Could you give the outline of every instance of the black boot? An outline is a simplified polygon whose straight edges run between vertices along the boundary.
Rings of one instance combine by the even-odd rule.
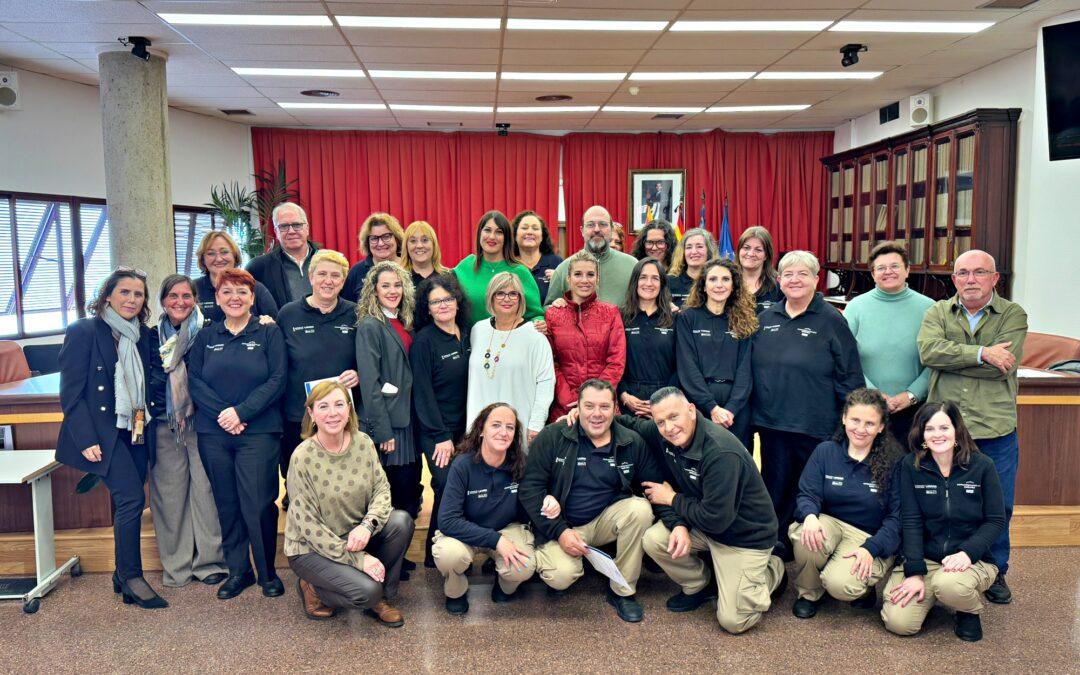
[[[817,612],[820,600],[816,601],[803,598],[797,598],[793,605],[792,612],[795,617],[802,619],[808,619],[814,617]]]
[[[956,622],[954,632],[959,639],[973,643],[981,640],[983,636],[980,615],[957,611],[955,618]]]
[[[682,591],[668,598],[666,602],[666,607],[668,611],[679,613],[694,611],[703,604],[716,599],[718,593],[714,584],[710,582],[701,590],[692,594],[687,594]]]
[[[1009,604],[1012,600],[1012,593],[1006,581],[1004,574],[999,573],[994,582],[985,592],[985,596],[988,601],[997,604]]]

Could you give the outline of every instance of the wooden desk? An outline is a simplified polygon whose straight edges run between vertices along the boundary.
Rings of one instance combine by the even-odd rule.
[[[16,451],[56,448],[62,416],[59,399],[59,374],[50,374],[10,383],[0,384],[0,425],[12,425],[12,435]],[[111,501],[107,491],[101,486],[84,495],[75,494],[75,488],[83,473],[66,466],[61,466],[52,474],[53,488],[53,507],[56,529],[67,529],[110,526],[112,522]],[[0,485],[0,532],[28,532],[33,530],[31,499],[27,491],[16,486]]]
[[[1020,458],[1015,497],[1015,504],[1071,506],[1080,505],[1080,376],[1048,376],[1044,377],[1019,377],[1018,426]]]

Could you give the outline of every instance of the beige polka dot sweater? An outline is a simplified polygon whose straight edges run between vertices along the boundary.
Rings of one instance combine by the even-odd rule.
[[[340,454],[327,453],[314,437],[302,442],[292,456],[287,480],[290,500],[285,531],[284,554],[290,556],[314,552],[328,559],[362,570],[364,553],[346,551],[348,533],[361,523],[376,535],[384,526],[392,510],[390,487],[371,438],[362,433],[354,433],[346,450]]]

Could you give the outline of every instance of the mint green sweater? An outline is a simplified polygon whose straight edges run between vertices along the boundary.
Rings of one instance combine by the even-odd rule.
[[[543,317],[543,309],[536,281],[528,268],[520,264],[513,264],[503,261],[493,263],[482,260],[479,271],[475,270],[475,254],[469,254],[453,270],[471,306],[470,325],[490,317],[486,309],[486,292],[489,282],[497,273],[507,271],[520,278],[525,294],[525,319],[530,320]]]
[[[876,288],[851,300],[843,312],[857,343],[863,372],[868,387],[878,389],[890,396],[908,390],[922,401],[926,399],[929,381],[929,370],[921,364],[916,340],[926,311],[934,304],[931,299],[906,287],[893,295]]]

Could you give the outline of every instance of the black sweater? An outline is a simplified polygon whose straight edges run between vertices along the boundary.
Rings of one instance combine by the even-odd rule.
[[[225,317],[223,310],[216,303],[216,297],[215,290],[210,281],[210,277],[207,275],[194,279],[195,289],[200,309],[204,317],[204,326],[208,326],[213,323],[223,321]],[[276,319],[278,306],[269,290],[260,282],[256,281],[254,302],[251,309],[251,313],[256,316],[265,315]]]
[[[752,382],[751,370],[752,336],[736,340],[729,331],[728,313],[716,315],[704,307],[684,308],[677,316],[678,378],[687,397],[707,418],[717,404],[736,416],[744,409],[750,397]],[[710,384],[723,383],[731,388],[726,400],[717,400]]]
[[[626,341],[626,363],[623,377],[618,387],[618,394],[626,392],[635,397],[647,400],[654,391],[664,386],[679,384],[676,373],[676,329],[674,324],[665,328],[657,326],[660,315],[660,311],[655,311],[651,316],[639,311],[631,322],[624,326]]]
[[[823,299],[821,293],[816,293],[806,311],[792,320],[786,312],[786,300],[759,314],[760,329],[754,336],[751,363],[753,380],[752,401],[753,425],[760,427],[807,435],[823,440],[831,436],[839,421],[844,399],[849,392],[865,385],[856,342],[843,316]]]
[[[779,287],[779,283],[773,283],[770,288],[763,284],[755,294],[756,313],[760,315],[764,311],[771,308],[774,305],[783,301],[784,297]]]
[[[439,509],[437,522],[441,533],[473,547],[495,548],[501,536],[499,531],[514,522],[524,522],[524,514],[518,499],[518,482],[514,480],[507,462],[501,467],[492,467],[485,463],[478,452],[457,456],[451,464]]]
[[[871,535],[862,545],[873,557],[884,558],[895,555],[900,546],[900,496],[898,466],[893,466],[887,490],[883,492],[874,480],[870,466],[866,461],[857,462],[848,455],[847,444],[829,440],[818,445],[807,462],[799,481],[799,488],[794,516],[800,523],[809,515],[828,515]]]
[[[694,281],[684,270],[680,275],[668,275],[668,287],[672,297],[672,301],[679,307],[683,307],[691,291]]]
[[[258,282],[265,286],[279,308],[293,300],[285,265],[296,265],[286,258],[286,254],[279,244],[275,244],[270,251],[254,258],[249,262],[246,268]],[[308,240],[308,253],[303,265],[302,269],[304,276],[308,274],[308,265],[312,255],[320,249],[318,245]]]
[[[189,390],[196,407],[195,418],[195,431],[199,433],[227,434],[217,423],[218,414],[233,406],[242,423],[248,424],[244,433],[279,433],[283,430],[279,400],[285,390],[287,363],[285,344],[280,329],[276,324],[262,325],[252,316],[244,330],[235,336],[225,327],[224,322],[217,322],[199,332],[188,355]]]
[[[945,556],[964,551],[973,563],[981,560],[997,564],[989,550],[1006,525],[1004,501],[997,472],[991,459],[976,451],[966,467],[953,465],[949,478],[944,478],[934,460],[928,454],[916,469],[913,455],[907,455],[901,462],[900,476],[901,488],[901,518],[903,533],[904,572],[906,576],[926,575],[925,558],[939,563]]]
[[[663,512],[657,509],[657,514],[670,530],[680,525],[697,530],[711,539],[725,545],[758,550],[772,549],[776,543],[778,524],[772,502],[752,457],[729,431],[708,420],[698,411],[695,432],[688,449],[671,446],[660,434],[654,422],[621,414],[616,421],[637,431],[664,460],[665,478],[676,486],[677,493],[669,511]]]
[[[358,302],[368,273],[374,265],[373,259],[369,257],[356,264],[350,269],[341,293],[341,297],[352,302]]]
[[[285,419],[294,422],[302,421],[304,414],[304,406],[307,396],[305,382],[338,377],[343,371],[356,369],[355,349],[356,304],[339,298],[337,304],[331,312],[324,314],[305,299],[288,303],[279,310],[277,321],[283,334],[288,356],[288,378],[283,400]]]
[[[413,376],[413,403],[420,433],[421,446],[426,452],[431,452],[435,444],[449,440],[458,440],[464,433],[466,421],[466,409],[470,348],[468,331],[462,331],[461,340],[444,331],[433,323],[416,332],[409,354]]]
[[[569,427],[562,420],[546,426],[530,444],[525,474],[520,483],[519,497],[526,514],[532,521],[537,546],[559,537],[570,526],[562,514],[553,520],[540,513],[544,497],[549,494],[553,495],[561,506],[565,507],[575,471],[580,442],[579,435],[584,433],[578,424]],[[643,494],[642,481],[658,482],[662,480],[661,469],[640,436],[619,423],[614,423],[611,430],[615,465],[622,481],[621,499]],[[666,514],[670,507],[653,507],[657,515]]]

